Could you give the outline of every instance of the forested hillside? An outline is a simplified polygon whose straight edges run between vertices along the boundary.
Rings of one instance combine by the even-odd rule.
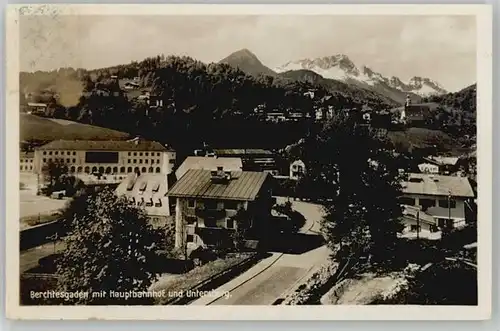
[[[442,130],[454,136],[460,144],[465,145],[475,144],[476,128],[476,83],[457,92],[438,96],[434,96],[424,99],[424,102],[434,102],[440,105],[436,112],[433,126]]]
[[[159,56],[124,65],[88,71],[81,69],[63,69],[51,72],[21,73],[21,91],[32,92],[31,101],[50,102],[45,116],[71,120],[126,132],[167,143],[179,148],[188,150],[204,142],[231,147],[252,147],[277,148],[300,139],[315,127],[308,121],[296,123],[272,123],[263,121],[256,113],[257,108],[263,113],[277,111],[313,112],[314,107],[325,100],[324,96],[329,95],[327,103],[341,109],[346,108],[361,107],[365,104],[384,109],[391,106],[390,101],[358,89],[351,89],[347,84],[331,81],[328,86],[301,79],[278,78],[262,75],[255,77],[224,63],[205,64],[189,57]],[[157,107],[151,107],[136,97],[143,91],[148,91],[162,102]],[[140,91],[124,91],[120,85],[122,81],[135,79]],[[70,87],[74,102],[61,102],[67,99],[64,91]],[[314,99],[305,93],[314,90]],[[76,93],[80,98],[73,98]]]

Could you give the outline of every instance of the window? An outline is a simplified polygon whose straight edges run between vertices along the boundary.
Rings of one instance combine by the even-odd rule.
[[[45,151],[43,151],[43,155],[46,155],[48,153]]]
[[[156,173],[160,173],[161,171],[160,167],[157,167],[156,169]]]
[[[157,156],[160,156],[160,153],[157,153]]]
[[[148,163],[148,159],[145,159],[144,161],[147,165]]]
[[[169,159],[169,163],[171,164],[175,164],[175,159]]]
[[[204,223],[205,227],[217,227],[217,223],[215,218],[211,217],[207,217],[206,219],[205,217]]]
[[[142,164],[143,162],[143,160],[141,159],[139,159],[139,163]]]
[[[58,155],[58,151],[56,151],[55,150],[54,155]]]
[[[33,163],[33,160],[31,158],[30,163]]]
[[[43,162],[45,163],[46,162],[46,158],[43,158]]]
[[[137,161],[136,159],[133,159],[133,162],[134,164],[138,162]]]
[[[204,203],[205,209],[212,210],[216,210],[218,205],[216,200],[205,200]]]
[[[149,153],[147,152],[146,151],[145,156],[149,156]]]
[[[189,235],[188,233],[186,240],[189,244],[190,243],[194,242],[194,237],[193,235]]]
[[[83,169],[80,165],[78,168],[77,166],[77,172],[80,173],[81,173]]]
[[[130,165],[131,161],[131,160],[129,159],[127,160]]]
[[[153,158],[152,160],[151,158],[151,164],[154,164],[155,163]]]
[[[145,168],[147,167],[142,167],[141,172],[144,173],[145,173],[147,169]]]
[[[437,232],[438,230],[437,226],[435,225],[430,225],[429,229],[431,233]]]
[[[415,204],[415,200],[414,198],[404,197],[400,197],[399,200],[400,204],[414,206]]]
[[[125,173],[125,167],[120,167],[120,173]]]
[[[225,201],[224,204],[225,208],[231,210],[237,210],[238,208],[238,202],[233,200],[227,200],[229,201]]]
[[[76,156],[76,152],[73,152],[72,155],[75,156]]]
[[[49,151],[49,155],[52,155],[52,151]]]
[[[154,171],[153,167],[150,167],[149,169],[149,173],[153,173]]]
[[[194,208],[195,206],[195,200],[193,199],[188,199],[187,204],[188,208]]]
[[[419,225],[417,228],[417,225],[411,225],[411,230],[412,232],[421,231],[421,227]]]
[[[158,199],[158,202],[155,203],[155,207],[161,207],[162,205],[161,199]]]
[[[134,151],[133,156],[137,156],[137,153],[135,152]]]
[[[132,167],[128,167],[127,169],[127,173],[131,173],[132,171]]]
[[[431,199],[420,198],[419,201],[420,206],[422,206],[422,210],[424,210],[424,211],[431,207],[434,207],[436,203],[435,200]]]
[[[72,159],[72,162],[75,163],[76,163],[76,159]]]
[[[70,151],[66,151],[68,152],[65,154],[70,155],[71,155],[71,152]]]
[[[160,159],[157,159],[156,162],[158,165],[160,163]]]
[[[70,159],[68,159],[70,158],[66,159],[66,163],[70,163]]]
[[[227,218],[226,221],[226,228],[230,229],[234,229],[234,220],[231,218]]]
[[[128,156],[131,156],[131,152],[128,152]]]
[[[143,153],[141,152],[140,151],[139,156],[143,156]]]
[[[456,208],[456,201],[452,199],[440,199],[439,202],[439,207],[446,208]],[[448,202],[449,200],[449,204]]]
[[[197,218],[195,217],[186,217],[186,222],[188,225],[192,225],[197,223]]]

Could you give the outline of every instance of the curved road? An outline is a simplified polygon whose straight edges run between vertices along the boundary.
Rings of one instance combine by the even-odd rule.
[[[205,296],[191,303],[195,305],[271,305],[294,287],[309,274],[312,268],[323,263],[328,259],[329,251],[325,246],[313,247],[309,250],[305,249],[304,252],[292,253],[285,253],[275,252],[269,257],[263,260],[239,276],[215,290],[221,297]],[[320,228],[319,222],[322,216],[321,206],[304,202],[292,201],[293,209],[299,212],[306,218],[306,222],[301,231],[303,237],[306,242],[310,238],[316,238]],[[278,202],[283,202],[286,198],[278,198]],[[230,291],[230,296],[221,296]]]

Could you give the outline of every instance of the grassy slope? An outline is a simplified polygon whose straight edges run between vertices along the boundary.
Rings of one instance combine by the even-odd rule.
[[[389,131],[388,133],[389,137],[395,144],[399,144],[403,146],[407,149],[411,147],[418,148],[432,147],[434,145],[440,145],[444,148],[448,149],[452,147],[453,143],[452,139],[445,133],[441,131],[433,130],[422,128],[410,128],[404,131]]]
[[[66,140],[124,140],[131,137],[128,133],[118,131],[90,125],[73,122],[72,124],[65,123],[64,125],[50,119],[44,118],[29,114],[20,114],[20,140],[23,141],[34,140],[49,141],[61,139]]]

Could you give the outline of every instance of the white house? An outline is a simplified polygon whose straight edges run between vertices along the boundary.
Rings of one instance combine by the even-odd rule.
[[[305,163],[301,160],[296,160],[290,163],[290,170],[289,175],[290,179],[294,180],[298,180],[301,176],[303,176],[306,170]]]
[[[421,173],[438,174],[439,172],[439,166],[435,164],[429,163],[422,163],[418,165],[418,167]]]
[[[427,230],[431,232],[436,232],[445,227],[451,228],[464,226],[466,221],[466,208],[470,208],[470,203],[474,196],[474,192],[468,178],[464,177],[410,173],[407,181],[403,182],[403,195],[400,199],[401,203],[406,207],[404,214],[407,216],[405,220],[419,217],[421,230]]]
[[[121,182],[115,191],[118,196],[125,196],[131,204],[144,208],[145,211],[153,226],[162,227],[166,225],[171,214],[169,200],[167,193],[169,188],[168,181],[168,176],[164,174],[148,173],[138,173],[136,174],[129,174],[124,181]]]

